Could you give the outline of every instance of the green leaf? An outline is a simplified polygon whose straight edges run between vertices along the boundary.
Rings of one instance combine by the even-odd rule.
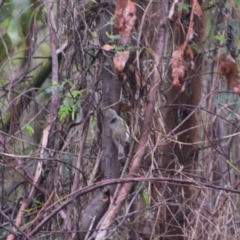
[[[199,46],[193,43],[193,44],[190,45],[194,52],[199,53],[201,52],[201,50]]]
[[[223,44],[226,43],[226,39],[223,35],[219,34],[218,34],[213,37],[213,38],[219,41]]]
[[[25,128],[29,135],[32,136],[34,133],[34,129],[29,125],[28,124]]]
[[[116,21],[116,18],[115,17],[111,17],[110,21],[107,23],[112,26],[115,25]]]
[[[206,11],[209,10],[214,7],[218,4],[220,3],[220,1],[212,0],[213,1],[209,1],[209,5],[206,5],[201,7],[202,11]]]
[[[86,91],[86,89],[81,89],[83,90],[73,90],[72,94],[74,98],[80,97],[83,96]]]
[[[233,96],[234,98],[233,94],[229,94],[226,93],[219,95],[218,98],[217,98],[213,101],[213,105],[216,106],[220,104],[226,102],[224,101],[232,102],[233,100]]]
[[[240,169],[236,167],[228,160],[225,161],[235,170],[239,173],[240,173]]]
[[[76,105],[72,105],[71,108],[71,120],[74,121],[75,119],[76,113],[76,109],[77,111]]]
[[[4,4],[0,10],[0,22],[4,21],[6,18],[11,17],[12,13],[14,9],[14,1],[12,0],[6,0],[4,3]]]
[[[62,106],[59,110],[59,118],[62,123],[66,118],[66,117],[70,115],[72,121],[75,120],[77,110],[77,106],[74,104],[70,104],[72,105],[66,105]]]
[[[0,37],[0,62],[5,59],[10,51],[11,51],[12,43],[10,36],[6,33],[5,33],[1,39]]]
[[[3,86],[5,83],[4,79],[0,78],[0,86]]]
[[[47,92],[45,93],[49,93],[48,94],[53,92],[58,89],[59,89],[59,86],[50,86],[48,87],[47,87],[45,91]]]
[[[115,35],[109,34],[107,31],[106,34],[110,41],[119,40],[120,39],[120,35]]]
[[[183,3],[177,3],[177,9],[178,11],[182,10],[186,12],[187,13],[191,12],[190,11],[191,5]]]
[[[57,81],[53,80],[52,81],[52,85],[55,86],[59,85]]]
[[[51,93],[55,91],[56,90],[62,91],[61,90],[63,89],[62,85],[58,85],[60,84],[56,81],[54,80],[52,80],[52,85],[48,87],[47,87],[45,91],[48,93]]]
[[[62,90],[67,83],[69,85],[72,86],[72,81],[70,79],[66,79],[68,80],[63,81],[61,85],[62,88]]]
[[[145,204],[150,204],[150,198],[148,193],[146,189],[143,190],[141,196],[142,194],[142,198]]]
[[[20,21],[20,25],[23,35],[26,36],[28,35],[29,31],[30,24],[32,16],[34,9],[35,8],[28,7],[27,10],[24,11],[19,20]]]
[[[69,106],[63,106],[59,109],[59,113],[57,114],[59,114],[59,118],[61,122],[63,122],[69,114],[70,110]]]

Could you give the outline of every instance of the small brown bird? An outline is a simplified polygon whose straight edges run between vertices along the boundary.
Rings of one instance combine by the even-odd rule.
[[[118,159],[120,160],[125,158],[124,147],[129,140],[130,140],[129,133],[129,129],[126,122],[120,117],[117,114],[114,110],[109,108],[105,112],[105,116],[111,130],[112,135],[112,139],[115,145],[118,150]]]

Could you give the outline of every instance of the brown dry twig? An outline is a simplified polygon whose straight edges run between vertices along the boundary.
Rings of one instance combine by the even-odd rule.
[[[39,231],[41,227],[45,224],[61,210],[78,198],[88,193],[98,189],[103,188],[110,185],[115,185],[121,183],[127,184],[141,182],[163,183],[170,184],[180,184],[183,186],[195,186],[202,189],[202,188],[206,188],[215,189],[219,191],[223,191],[231,193],[240,194],[240,190],[235,190],[231,188],[226,188],[217,186],[213,184],[203,183],[189,179],[170,178],[166,177],[155,178],[137,177],[139,178],[130,177],[129,178],[115,179],[110,179],[99,182],[96,183],[78,190],[70,194],[74,197],[73,198],[69,198],[70,195],[68,195],[62,198],[51,205],[46,209],[44,210],[51,212],[32,230],[29,234],[29,236],[33,236]],[[53,206],[59,203],[61,202],[61,204],[53,210]],[[121,199],[122,204],[124,199]],[[66,202],[62,200],[67,199]],[[119,201],[118,204],[120,203]],[[52,211],[49,210],[51,209]]]

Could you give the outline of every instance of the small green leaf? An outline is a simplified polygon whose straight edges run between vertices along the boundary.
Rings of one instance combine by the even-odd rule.
[[[142,198],[145,204],[150,204],[150,198],[146,189],[143,190],[141,196],[142,194]]]
[[[55,86],[59,85],[57,81],[53,80],[52,81],[52,85]]]
[[[225,161],[235,170],[239,173],[240,173],[240,169],[235,166],[228,160]]]
[[[218,95],[220,96],[213,101],[213,105],[216,106],[222,103],[224,103],[224,101],[229,100],[227,101],[231,101],[232,97],[232,96],[233,95],[229,94],[223,93],[225,94]]]
[[[218,34],[213,37],[213,38],[219,41],[224,44],[225,42],[226,44],[226,39],[223,35],[219,34]]]
[[[72,94],[74,98],[78,97],[79,95],[79,97],[83,96],[83,95],[86,91],[86,89],[81,89],[83,90],[73,90]]]
[[[206,11],[212,9],[210,8],[216,7],[214,6],[220,3],[220,1],[212,0],[213,1],[209,1],[209,5],[206,5],[201,7],[202,11]]]
[[[59,90],[60,86],[56,85],[52,85],[52,86],[47,87],[45,91],[47,92],[45,93],[49,93],[47,94],[54,92],[55,90]]]
[[[12,43],[10,36],[6,33],[1,37],[3,38],[0,38],[0,62],[5,59],[10,51],[11,51]]]
[[[120,39],[120,35],[115,35],[109,34],[107,31],[106,34],[110,41],[112,41]]]
[[[69,106],[62,106],[59,110],[59,114],[58,112],[60,120],[62,122],[63,122],[69,114],[70,111]]]
[[[75,119],[76,113],[76,109],[77,111],[76,105],[72,105],[71,108],[71,120],[74,121]]]
[[[67,116],[71,115],[70,116],[72,121],[75,120],[77,110],[77,106],[74,104],[70,104],[72,105],[66,105],[62,106],[59,110],[59,117],[61,122],[65,120]]]
[[[29,125],[28,124],[25,128],[29,135],[32,136],[34,133],[34,129]]]
[[[190,11],[191,5],[183,3],[177,3],[177,9],[178,11],[182,10],[186,12],[187,13],[191,12]]]
[[[5,83],[6,82],[2,79],[0,79],[0,86],[4,85]]]
[[[32,16],[32,14],[34,10],[34,8],[28,7],[26,11],[24,11],[24,12],[21,16],[19,20],[20,25],[22,32],[24,36],[27,36],[28,32],[29,34],[29,29]]]
[[[12,14],[15,8],[14,1],[6,0],[7,1],[2,1],[2,3],[4,3],[0,10],[0,22],[4,21],[4,19],[5,19],[12,16]]]
[[[116,21],[115,15],[113,18],[112,16],[109,22],[107,23],[112,26],[115,25]]]
[[[72,86],[72,81],[68,79],[68,80],[63,81],[61,85],[62,89],[63,89],[66,84],[70,84],[68,85]]]
[[[191,48],[197,53],[200,53],[201,51],[200,47],[199,46],[195,44],[191,44]]]

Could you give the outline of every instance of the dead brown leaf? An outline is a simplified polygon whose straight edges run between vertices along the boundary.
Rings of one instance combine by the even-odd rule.
[[[189,27],[187,37],[187,42],[189,42],[193,39],[194,35],[194,31],[192,23]]]
[[[117,52],[113,59],[114,66],[116,70],[116,71],[121,72],[122,72],[125,67],[126,64],[129,58],[130,53],[129,51],[125,51],[123,52]]]
[[[101,47],[103,49],[101,50],[109,51],[113,49],[113,46],[109,45],[110,44],[106,44]]]
[[[134,3],[130,0],[118,0],[116,6],[115,14],[116,18],[116,29],[120,36],[122,45],[123,44],[126,44],[128,41],[130,37],[132,31],[135,25],[136,17],[136,7]]]
[[[220,63],[221,73],[226,79],[228,83],[233,89],[235,93],[240,94],[240,90],[238,80],[239,82],[238,69],[237,64],[234,58],[229,54],[228,54],[225,53],[220,56]]]
[[[195,15],[199,17],[199,19],[202,19],[203,14],[202,11],[201,7],[198,1],[199,0],[194,0],[193,5],[193,11]]]
[[[181,86],[180,81],[184,76],[184,74],[186,70],[186,63],[183,58],[183,52],[181,48],[175,50],[172,55],[171,63],[172,69],[172,74],[173,84],[176,88],[180,88]]]
[[[186,72],[189,68],[192,69],[194,68],[193,55],[192,49],[187,45],[185,47],[184,43],[183,45],[173,52],[171,61],[172,71],[173,86],[174,86],[177,88],[181,88],[181,79],[182,81]]]
[[[130,105],[125,105],[127,104],[123,105],[122,104],[120,111],[122,112],[126,112],[132,110],[132,106]]]

